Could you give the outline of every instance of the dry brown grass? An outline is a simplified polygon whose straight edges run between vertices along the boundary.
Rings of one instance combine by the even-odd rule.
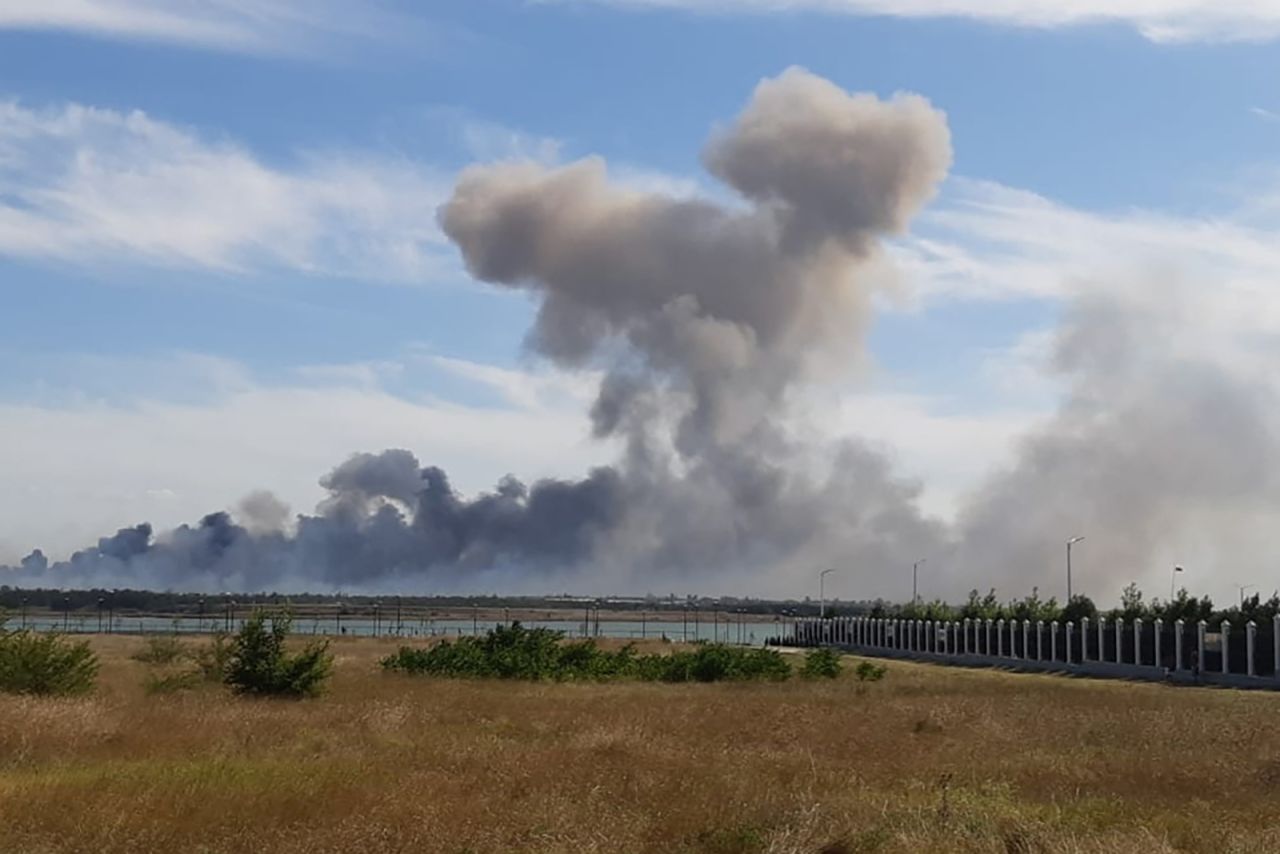
[[[171,696],[147,696],[142,687],[146,666],[128,659],[141,642],[117,637],[94,641],[105,659],[100,690],[88,699],[0,698],[0,851],[7,852],[643,852],[822,852],[907,851],[1083,852],[1280,851],[1280,695],[1005,674],[892,663],[886,681],[731,685],[531,684],[440,681],[383,675],[375,664],[392,642],[368,639],[337,642],[338,667],[331,693],[319,700],[299,702],[239,700],[214,687]]]

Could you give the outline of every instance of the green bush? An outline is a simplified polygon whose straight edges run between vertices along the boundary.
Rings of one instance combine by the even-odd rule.
[[[152,636],[145,639],[143,648],[132,656],[133,660],[147,664],[156,665],[163,665],[172,664],[186,657],[188,653],[187,648],[176,636]]]
[[[282,614],[273,615],[269,623],[265,614],[260,611],[247,620],[231,642],[223,681],[238,693],[263,696],[308,697],[319,695],[332,672],[333,660],[326,641],[308,643],[300,652],[290,654],[285,647],[291,624],[290,617]]]
[[[887,667],[863,660],[858,663],[854,670],[855,675],[859,682],[874,681],[878,681],[884,678],[887,672]]]
[[[510,626],[498,627],[479,637],[466,637],[425,648],[404,647],[383,659],[382,666],[389,671],[459,678],[486,678],[540,680],[606,679],[625,678],[670,682],[760,679],[785,679],[790,673],[790,667],[777,651],[734,647],[721,644],[701,644],[694,650],[663,654],[638,655],[630,643],[616,651],[601,650],[593,640],[565,642],[562,632],[539,628],[529,629],[515,623]]]
[[[665,655],[650,655],[638,660],[638,674],[639,678],[668,682],[699,682],[765,680],[780,681],[790,677],[791,669],[784,657],[777,650],[744,648],[717,644],[702,644],[692,651],[680,651]]]
[[[230,636],[223,632],[217,632],[213,636],[209,644],[196,649],[193,656],[197,670],[203,679],[212,682],[224,682],[229,668],[233,648]]]
[[[800,672],[801,676],[812,679],[821,678],[835,679],[842,672],[842,666],[839,654],[830,648],[821,647],[810,649],[805,656],[805,661]]]
[[[56,634],[40,634],[29,630],[7,631],[0,627],[0,692],[45,695],[68,695],[86,693],[93,688],[99,666],[97,659],[86,641],[72,641]]]

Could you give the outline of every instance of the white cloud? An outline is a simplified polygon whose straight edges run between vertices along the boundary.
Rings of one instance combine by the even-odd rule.
[[[416,280],[452,266],[452,255],[435,225],[435,208],[448,192],[448,180],[409,160],[334,153],[306,153],[283,165],[269,164],[233,141],[206,138],[138,112],[125,113],[74,105],[38,110],[10,101],[0,103],[0,254],[91,264],[120,262],[233,271],[275,267],[311,273],[402,280]]]
[[[1245,329],[1280,331],[1280,294],[1273,285],[1280,275],[1280,222],[1276,221],[1278,193],[1257,187],[1237,211],[1205,216],[1177,216],[1139,208],[1117,213],[1100,213],[1067,207],[1037,194],[992,183],[953,179],[944,198],[920,218],[911,237],[896,244],[893,253],[919,298],[927,303],[951,300],[1061,299],[1096,288],[1142,296],[1176,281],[1200,288],[1199,303],[1225,325],[1242,324]]]
[[[1134,27],[1147,38],[1157,42],[1214,41],[1265,41],[1280,37],[1280,5],[1272,0],[589,0],[614,6],[667,8],[701,12],[728,13],[734,12],[769,13],[812,11],[841,14],[911,18],[967,18],[995,24],[1024,27],[1043,28],[1091,24],[1117,23]]]
[[[211,0],[4,0],[0,5],[0,29],[70,31],[103,38],[172,43],[249,53],[299,53],[330,52],[352,38],[384,40],[407,37],[409,30],[417,29],[420,37],[426,33],[401,16],[393,16],[376,0],[344,4],[331,0]]]

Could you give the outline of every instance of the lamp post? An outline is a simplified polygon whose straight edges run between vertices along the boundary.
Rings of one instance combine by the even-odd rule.
[[[1171,575],[1171,580],[1170,603],[1174,602],[1177,575],[1184,571],[1182,565],[1174,565]]]
[[[913,564],[913,589],[912,604],[914,605],[918,604],[919,599],[918,594],[918,567],[927,562],[927,559],[920,559]]]
[[[825,617],[825,577],[836,570],[832,569],[826,569],[819,572],[820,586],[820,619]]]
[[[1239,596],[1239,602],[1242,609],[1244,602],[1244,595],[1245,591],[1257,587],[1253,584],[1243,585],[1237,584]]]
[[[1072,597],[1071,551],[1074,544],[1084,540],[1085,536],[1076,536],[1069,539],[1066,544],[1066,578],[1067,604],[1070,604]]]

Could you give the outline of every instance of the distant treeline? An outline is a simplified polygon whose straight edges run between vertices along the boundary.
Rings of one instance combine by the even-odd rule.
[[[215,615],[234,607],[237,613],[259,607],[272,609],[321,610],[344,615],[370,615],[398,608],[408,611],[523,610],[596,610],[619,612],[725,612],[789,618],[819,616],[820,606],[818,600],[775,600],[678,596],[651,597],[485,596],[425,596],[250,593],[224,594],[183,593],[125,589],[60,590],[56,589],[28,589],[0,586],[0,611],[17,612],[21,609],[82,612],[104,609],[142,614]],[[1036,590],[1022,599],[1002,600],[993,589],[984,596],[974,589],[962,605],[939,601],[899,604],[882,601],[827,601],[826,616],[862,616],[938,620],[989,619],[1077,622],[1084,616],[1132,619],[1219,623],[1225,619],[1237,624],[1270,622],[1280,611],[1280,595],[1263,600],[1256,594],[1229,608],[1217,608],[1209,597],[1194,597],[1182,588],[1172,600],[1147,599],[1132,583],[1122,594],[1119,604],[1111,609],[1099,608],[1089,596],[1077,595],[1064,605],[1054,598],[1042,599]]]
[[[1170,600],[1146,599],[1136,584],[1130,584],[1122,593],[1120,603],[1109,610],[1101,609],[1087,596],[1077,595],[1064,605],[1053,598],[1043,601],[1035,590],[1026,598],[1002,602],[993,589],[982,597],[977,590],[972,590],[966,603],[958,606],[939,601],[897,605],[876,603],[866,615],[878,617],[947,621],[969,619],[995,620],[1080,622],[1081,617],[1096,621],[1099,616],[1111,619],[1152,621],[1159,618],[1169,625],[1180,619],[1189,625],[1202,621],[1217,626],[1224,620],[1241,627],[1250,621],[1269,625],[1280,610],[1280,596],[1274,595],[1264,601],[1256,594],[1229,608],[1217,608],[1209,597],[1192,597],[1184,587]]]
[[[109,608],[118,612],[183,615],[218,614],[233,606],[238,611],[255,607],[323,609],[346,615],[372,614],[376,608],[386,614],[388,609],[458,611],[469,609],[578,610],[593,609],[641,612],[698,610],[767,615],[816,616],[820,608],[817,602],[786,602],[751,599],[671,596],[642,598],[625,597],[505,596],[441,596],[253,593],[213,594],[166,592],[126,589],[59,590],[50,588],[30,589],[0,586],[0,610],[15,612],[21,609],[82,612]],[[865,614],[869,602],[857,611]]]

